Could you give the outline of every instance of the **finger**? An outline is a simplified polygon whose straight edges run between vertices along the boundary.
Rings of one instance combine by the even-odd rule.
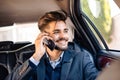
[[[40,33],[37,37],[37,39],[39,39],[45,36],[49,36],[48,35],[47,33]]]

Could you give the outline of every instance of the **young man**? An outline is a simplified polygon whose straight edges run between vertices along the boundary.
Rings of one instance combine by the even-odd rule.
[[[47,12],[43,17],[42,16],[38,22],[38,26],[41,32],[35,41],[35,52],[30,59],[26,61],[12,72],[8,78],[11,80],[95,80],[98,72],[94,65],[94,64],[90,58],[89,54],[86,50],[81,48],[81,50],[76,44],[72,43],[69,43],[69,36],[68,34],[69,30],[67,26],[65,20],[66,22],[67,17],[65,13],[58,11]],[[52,40],[55,44],[56,45],[54,49],[53,50],[49,49],[47,45],[45,44],[45,40]]]

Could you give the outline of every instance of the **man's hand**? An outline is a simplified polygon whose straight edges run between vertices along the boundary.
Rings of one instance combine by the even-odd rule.
[[[44,54],[45,54],[46,48],[44,44],[43,45],[43,41],[45,38],[49,38],[48,34],[46,33],[40,33],[35,41],[35,52],[32,57],[37,61],[39,61]]]

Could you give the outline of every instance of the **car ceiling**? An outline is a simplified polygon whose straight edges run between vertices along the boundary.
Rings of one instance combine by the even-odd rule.
[[[62,9],[68,12],[68,1],[70,0],[33,0],[35,1],[31,0],[1,0],[0,3],[0,27],[12,25],[15,23],[31,22],[36,22],[40,16],[41,16],[46,12],[54,10],[58,10]]]
[[[61,9],[69,13],[69,7],[68,9],[69,5],[68,7],[69,4],[68,4],[70,0],[33,0],[35,1],[31,0],[0,0],[0,27],[13,25],[15,23],[31,22],[36,22],[40,16],[41,16],[46,12],[54,10],[59,10]],[[117,4],[120,8],[120,0],[114,0]]]

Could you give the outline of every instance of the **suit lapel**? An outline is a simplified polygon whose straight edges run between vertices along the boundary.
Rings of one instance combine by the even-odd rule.
[[[65,51],[63,59],[62,64],[61,76],[61,80],[66,80],[68,76],[71,66],[73,60],[73,56],[76,55],[74,53],[76,52],[70,51]]]
[[[71,48],[69,49],[64,52],[64,54],[62,64],[61,75],[60,79],[62,80],[66,80],[69,74],[69,73],[73,59],[73,58],[76,54],[75,50]],[[37,80],[45,80],[45,60],[44,60],[46,56],[45,54],[43,57],[43,59],[41,59],[39,66],[38,64],[37,75]]]

